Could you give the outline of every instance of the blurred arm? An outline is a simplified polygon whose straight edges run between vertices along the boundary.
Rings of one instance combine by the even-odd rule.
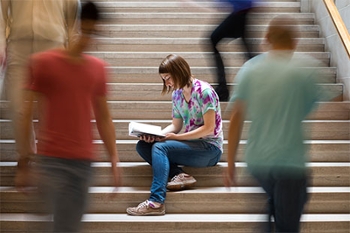
[[[235,163],[240,139],[245,117],[245,109],[246,107],[244,101],[238,99],[234,103],[230,120],[228,136],[228,157],[227,159],[228,165],[226,173],[225,186],[229,187],[230,186],[236,183],[235,180]]]
[[[110,114],[107,104],[106,97],[104,96],[99,96],[94,99],[93,104],[93,108],[96,120],[97,127],[100,135],[109,154],[112,166],[112,171],[114,179],[115,185],[116,187],[120,185],[121,181],[121,173],[117,166],[117,164],[119,161],[116,144],[116,137],[115,130]]]

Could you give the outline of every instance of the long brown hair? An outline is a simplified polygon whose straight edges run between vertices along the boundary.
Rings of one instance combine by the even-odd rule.
[[[191,78],[192,76],[190,68],[188,64],[184,58],[175,54],[170,54],[162,61],[159,67],[159,74],[169,73],[174,83],[174,89],[180,89],[188,85],[190,85]],[[171,91],[166,85],[164,80],[162,78],[163,82],[163,87],[162,94],[168,93]]]

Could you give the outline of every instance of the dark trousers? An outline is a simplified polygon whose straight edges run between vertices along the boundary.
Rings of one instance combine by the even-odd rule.
[[[45,229],[45,232],[56,232],[63,233],[80,232],[81,228],[81,219],[84,213],[88,203],[88,191],[93,170],[92,169],[90,161],[84,161],[69,159],[64,159],[46,156],[39,156],[37,165],[39,178],[38,188],[41,194],[37,197],[46,203],[45,209],[49,214],[53,214],[54,220],[53,225],[53,229]]]
[[[303,210],[308,198],[307,190],[308,180],[307,175],[287,175],[278,171],[274,171],[264,175],[258,174],[253,175],[258,181],[268,196],[268,220],[264,232],[300,232],[300,220]],[[274,218],[274,223],[270,220]]]
[[[225,74],[224,65],[222,58],[217,48],[218,43],[224,38],[242,38],[243,43],[247,51],[246,55],[249,60],[252,56],[252,51],[251,46],[247,43],[246,38],[246,26],[249,10],[243,10],[245,11],[234,12],[229,15],[212,33],[210,39],[211,39],[212,49],[214,53],[215,62],[217,69],[217,81],[220,87],[216,88],[220,99],[226,101],[228,97],[229,93],[228,92]]]

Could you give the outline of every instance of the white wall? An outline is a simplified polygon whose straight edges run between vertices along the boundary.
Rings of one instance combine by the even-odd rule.
[[[321,37],[324,37],[326,41],[326,51],[331,52],[331,66],[337,67],[337,82],[340,82],[344,84],[344,100],[350,100],[350,60],[341,41],[325,6],[323,0],[301,0],[302,11],[307,12],[311,12],[315,13],[315,17],[316,23],[320,25]],[[350,0],[334,0],[338,10],[349,32],[350,32]]]

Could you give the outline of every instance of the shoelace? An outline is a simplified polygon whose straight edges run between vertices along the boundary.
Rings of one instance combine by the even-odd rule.
[[[149,201],[147,200],[143,202],[138,205],[137,208],[139,208],[148,207],[149,205]]]
[[[171,182],[177,181],[178,178],[180,182],[181,180],[184,176],[185,175],[180,174],[182,175],[175,175],[171,180]]]

